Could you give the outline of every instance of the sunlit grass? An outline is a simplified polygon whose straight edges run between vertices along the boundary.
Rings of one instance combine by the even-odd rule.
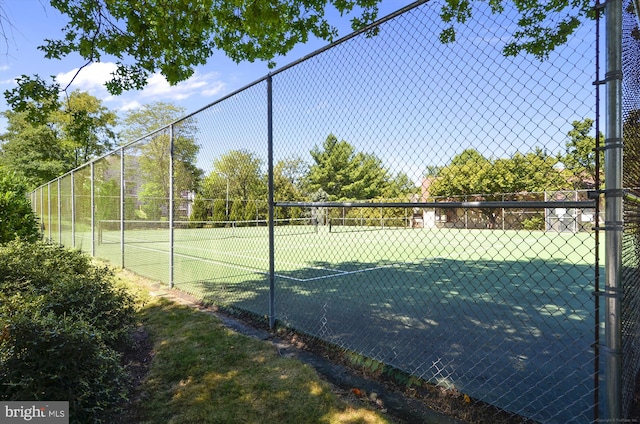
[[[133,282],[132,287],[145,301],[140,310],[140,318],[153,343],[154,355],[148,375],[138,390],[138,423],[331,423],[387,423],[394,422],[380,412],[367,409],[366,404],[349,403],[319,377],[313,368],[296,360],[282,357],[270,343],[256,340],[229,330],[214,316],[191,307],[175,303],[164,298],[151,296]]]

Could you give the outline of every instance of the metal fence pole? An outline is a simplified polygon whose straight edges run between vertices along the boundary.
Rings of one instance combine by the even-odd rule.
[[[90,214],[91,228],[91,256],[95,257],[95,212],[95,188],[94,181],[95,175],[94,162],[91,162],[90,167],[90,206],[91,210]]]
[[[70,174],[71,186],[71,193],[70,197],[71,203],[71,236],[72,240],[71,243],[73,248],[77,247],[76,246],[75,239],[75,232],[76,228],[75,224],[76,214],[75,208],[76,204],[75,193],[75,175],[73,170]]]
[[[60,191],[61,187],[60,182],[60,178],[58,178],[57,181],[57,210],[58,232],[58,244],[62,244],[62,233],[61,212],[61,193]]]
[[[125,159],[124,161],[125,154],[124,149],[121,149],[120,152],[121,153],[120,158],[120,248],[121,264],[121,268],[125,269],[125,262],[124,239],[124,230],[125,232],[124,223],[125,199],[125,171],[124,173]]]
[[[43,186],[41,186],[39,190],[40,198],[40,220],[39,218],[40,229],[43,230],[44,228],[44,201],[43,190]],[[41,235],[44,236],[44,230]]]
[[[170,144],[169,151],[170,149],[169,172],[169,226],[169,237],[170,241],[169,252],[169,288],[173,288],[174,282],[174,165],[174,126],[172,123],[169,127],[170,135]]]
[[[597,227],[600,227],[600,199],[598,198],[595,203],[594,216],[595,214],[594,249],[594,366],[594,382],[593,405],[594,423],[600,418],[601,404],[601,400],[600,396],[601,392],[600,380],[601,376],[601,358],[600,354],[601,334],[601,301],[600,250],[600,232]],[[600,120],[601,116],[600,111],[600,97],[601,93],[600,76],[601,72],[600,65],[601,14],[602,9],[605,5],[600,3],[600,0],[595,0],[595,29],[596,33],[595,50],[595,116],[595,129],[596,139],[595,158],[595,190],[601,190],[600,163],[602,152],[600,148]]]
[[[268,143],[268,203],[269,253],[269,324],[270,328],[274,328],[275,324],[275,264],[274,241],[274,186],[273,171],[274,167],[273,160],[273,129],[272,88],[272,76],[269,74],[267,78],[267,95]]]
[[[48,190],[48,241],[51,242],[52,237],[51,220],[52,222],[51,211],[51,187],[52,183],[51,182],[47,184]]]
[[[621,324],[621,299],[622,295],[621,280],[623,215],[622,202],[622,43],[622,0],[608,0],[606,6],[606,93],[605,176],[606,187],[605,196],[605,283],[604,291],[605,301],[605,346],[602,350],[605,356],[605,366],[607,419],[612,420],[621,420],[622,402],[622,347]]]

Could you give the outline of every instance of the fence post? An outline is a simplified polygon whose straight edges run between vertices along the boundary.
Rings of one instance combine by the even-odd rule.
[[[75,223],[76,219],[76,213],[75,208],[76,204],[75,193],[75,175],[74,171],[70,171],[71,189],[71,195],[70,199],[71,203],[71,237],[72,239],[71,244],[74,249],[76,246],[75,238],[76,227]]]
[[[124,171],[125,164],[125,159],[124,161],[125,154],[124,147],[120,151],[121,155],[120,156],[120,245],[121,267],[123,270],[125,267],[124,236],[124,230],[125,232],[124,223],[125,201],[125,169]]]
[[[169,166],[169,212],[168,210],[169,218],[169,237],[170,241],[169,252],[169,288],[173,288],[174,284],[174,124],[169,125],[170,138],[169,151],[170,155]]]
[[[62,233],[61,212],[61,194],[60,190],[61,188],[60,181],[60,177],[58,177],[57,180],[57,210],[58,232],[58,244],[61,245],[62,243]]]
[[[275,325],[275,278],[274,225],[274,193],[273,164],[273,128],[272,91],[272,77],[270,73],[267,77],[267,96],[268,144],[268,211],[269,255],[269,326],[272,330]]]
[[[47,185],[48,191],[48,225],[47,223],[48,231],[48,236],[47,238],[50,243],[52,240],[51,219],[51,183],[50,181]]]
[[[608,0],[606,4],[606,107],[605,154],[605,180],[606,184],[605,199],[605,285],[603,294],[605,301],[605,345],[602,349],[605,356],[605,380],[607,416],[608,420],[613,422],[622,419],[622,345],[621,322],[621,300],[622,294],[621,279],[623,215],[622,210],[622,62],[622,0]]]
[[[91,230],[91,256],[95,258],[95,223],[95,188],[94,183],[95,175],[94,162],[91,162],[90,167],[90,205],[91,211],[90,216],[91,224],[90,222]]]
[[[40,186],[39,190],[40,198],[40,217],[39,221],[40,229],[43,230],[44,226],[44,204],[43,187],[45,186]],[[42,235],[44,236],[44,230]]]

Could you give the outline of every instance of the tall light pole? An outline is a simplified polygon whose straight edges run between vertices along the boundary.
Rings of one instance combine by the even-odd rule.
[[[225,215],[228,220],[229,216],[229,179],[228,175],[222,172],[218,171],[217,172],[221,177],[225,178],[226,182],[226,215]]]
[[[230,178],[226,177],[226,218],[229,219],[229,179]]]

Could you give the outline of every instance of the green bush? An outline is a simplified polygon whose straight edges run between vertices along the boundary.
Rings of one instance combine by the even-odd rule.
[[[92,265],[91,258],[78,252],[67,249],[60,246],[43,242],[30,243],[24,240],[15,240],[0,247],[0,289],[3,293],[8,294],[26,290],[47,291],[54,282],[78,276],[91,280],[96,280],[100,273],[97,268]]]
[[[104,344],[99,333],[87,321],[66,315],[58,315],[52,312],[43,315],[37,310],[38,298],[28,302],[16,295],[9,303],[13,305],[10,316],[4,310],[1,314],[4,324],[0,339],[0,379],[3,383],[0,389],[0,400],[31,400],[70,401],[71,421],[79,423],[100,422],[104,410],[125,399],[127,391],[126,376],[118,353]]]
[[[523,220],[522,224],[523,224],[523,229],[532,231],[537,230],[544,230],[544,228],[545,222],[543,217],[541,216],[536,216],[531,218]]]
[[[58,315],[80,316],[100,331],[104,340],[110,347],[118,348],[128,343],[130,329],[135,320],[134,300],[125,289],[116,285],[112,272],[108,267],[94,265],[90,257],[78,251],[40,241],[32,244],[21,240],[16,240],[0,247],[0,291],[7,295],[19,292],[45,296],[41,308],[42,313],[52,312]]]
[[[94,265],[89,257],[77,251],[43,242],[29,243],[23,240],[15,240],[0,247],[0,382],[0,400],[69,400],[72,418],[78,422],[100,422],[100,411],[121,400],[126,391],[125,374],[120,361],[121,353],[127,345],[135,318],[134,299],[122,288],[117,286],[113,274],[108,268]]]
[[[213,221],[225,221],[227,220],[226,211],[226,203],[225,199],[215,199],[213,205],[213,218],[212,216]],[[216,225],[221,227],[221,224]]]
[[[33,241],[37,240],[40,236],[38,225],[30,203],[27,198],[27,186],[25,180],[19,177],[15,174],[4,170],[0,168],[0,244],[19,238],[23,238]]]

